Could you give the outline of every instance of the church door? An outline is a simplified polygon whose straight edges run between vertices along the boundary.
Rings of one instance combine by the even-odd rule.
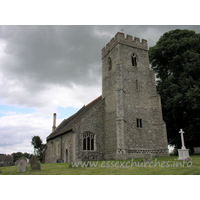
[[[68,150],[66,148],[66,163],[68,163]]]

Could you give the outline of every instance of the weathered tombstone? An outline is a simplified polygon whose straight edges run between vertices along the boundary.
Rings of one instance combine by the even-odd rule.
[[[20,159],[18,163],[18,172],[25,172],[27,169],[27,161],[25,157],[24,157],[20,158]]]
[[[146,153],[144,154],[143,155],[143,162],[150,162],[152,159],[152,155],[147,153],[146,155]]]
[[[194,147],[194,154],[196,155],[200,155],[200,147]]]
[[[1,161],[0,163],[0,167],[2,167],[4,165],[4,161]]]
[[[0,173],[3,173],[1,171],[0,169]]]
[[[41,170],[40,165],[40,163],[38,161],[37,156],[32,156],[30,160],[31,170],[35,171],[40,170]]]

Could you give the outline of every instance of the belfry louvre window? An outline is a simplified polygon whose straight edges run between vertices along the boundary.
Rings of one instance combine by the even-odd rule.
[[[142,119],[138,118],[136,118],[136,127],[138,128],[142,128]]]
[[[132,66],[136,66],[137,68],[137,61],[136,56],[133,52],[132,57]]]
[[[83,150],[94,150],[94,134],[90,133],[87,133],[83,134]]]

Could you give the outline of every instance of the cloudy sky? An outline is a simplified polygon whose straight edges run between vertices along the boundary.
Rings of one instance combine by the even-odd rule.
[[[127,26],[123,25],[119,26],[113,26],[0,26],[0,125],[0,153],[5,153],[7,154],[19,151],[33,153],[33,149],[30,143],[33,135],[39,135],[44,142],[46,142],[46,137],[51,133],[53,120],[53,113],[57,112],[57,125],[65,118],[70,116],[84,105],[101,95],[101,49],[122,29],[124,29],[124,33],[141,38],[147,39],[149,47],[154,46],[162,34],[166,32],[177,28],[193,30],[200,34],[200,26],[143,26],[131,25]]]

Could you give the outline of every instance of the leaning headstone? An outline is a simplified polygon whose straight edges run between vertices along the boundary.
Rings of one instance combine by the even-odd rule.
[[[27,169],[27,162],[26,158],[22,157],[22,159],[21,157],[18,163],[18,172],[25,172]]]
[[[35,171],[40,170],[41,170],[40,166],[40,162],[39,164],[37,156],[32,156],[30,160],[31,170]]]
[[[145,154],[147,153],[143,154],[143,162],[150,162],[152,159],[152,155],[150,154]]]

